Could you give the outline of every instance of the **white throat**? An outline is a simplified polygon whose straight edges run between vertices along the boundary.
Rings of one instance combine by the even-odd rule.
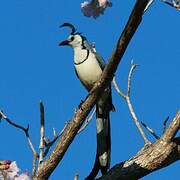
[[[84,49],[81,48],[83,47],[78,47],[80,46],[74,48],[74,63],[77,64],[81,63],[82,62],[86,59],[88,54],[88,50]]]

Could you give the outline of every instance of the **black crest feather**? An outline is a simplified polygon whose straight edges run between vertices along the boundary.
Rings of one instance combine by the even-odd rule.
[[[69,27],[71,29],[71,33],[73,36],[76,32],[76,28],[70,23],[65,23],[61,25],[60,28],[65,27]]]

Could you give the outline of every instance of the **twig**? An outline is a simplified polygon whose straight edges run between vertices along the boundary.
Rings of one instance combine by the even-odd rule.
[[[29,132],[29,126],[28,124],[27,128],[25,128],[22,126],[15,123],[6,116],[3,112],[4,111],[0,111],[0,116],[5,120],[11,125],[16,128],[20,129],[24,132],[26,137],[28,141],[29,146],[33,154],[34,159],[33,160],[33,164],[34,164],[39,156],[35,149],[30,137]],[[33,174],[37,173],[36,172],[36,165],[34,165],[33,168]]]
[[[86,128],[93,118],[96,111],[96,108],[95,108],[89,118],[88,117],[84,124],[79,130],[78,133],[80,133]]]
[[[112,81],[115,89],[119,95],[125,99],[126,101],[126,94],[125,96],[123,92],[122,92],[117,84],[115,76],[113,77],[113,81]]]
[[[146,137],[145,134],[142,129],[138,119],[134,111],[131,101],[129,96],[127,96],[126,99],[130,112],[133,119],[142,137],[146,145],[147,144],[149,143],[149,141]]]
[[[149,2],[146,7],[144,11],[144,13],[148,10],[154,1],[155,0],[149,0]]]
[[[128,77],[127,90],[127,95],[125,95],[130,97],[131,86],[132,78],[133,73],[135,69],[138,65],[136,64],[131,63],[131,66]]]
[[[55,128],[53,128],[53,137],[56,137],[57,136]]]
[[[155,138],[155,139],[159,139],[160,137],[154,132],[152,128],[148,127],[145,123],[141,122],[141,123],[147,131],[151,133]]]
[[[79,174],[77,173],[74,178],[74,180],[79,180]]]
[[[162,138],[166,143],[167,141],[167,143],[172,141],[172,139],[173,139],[180,128],[180,111],[178,111],[176,115],[170,125],[165,131]]]
[[[48,154],[49,150],[51,147],[63,133],[65,129],[66,128],[68,123],[65,123],[65,125],[62,130],[61,130],[57,136],[54,136],[54,138],[51,142],[48,138],[48,140],[45,140],[45,146],[46,148],[44,152],[44,157]],[[56,133],[55,134],[53,129],[53,135],[57,134]]]
[[[5,120],[10,124],[13,126],[22,130],[26,133],[24,134],[27,134],[29,128],[29,124],[26,129],[25,127],[24,129],[24,127],[13,122],[2,112],[4,111],[0,111],[0,114],[4,120]]]
[[[45,134],[44,136],[45,132],[45,127],[44,123],[45,125],[44,116],[44,106],[42,102],[40,102],[39,106],[40,104],[40,136],[39,151],[39,159],[38,168],[39,170],[40,166],[43,166],[43,160],[44,154],[43,156],[44,152],[44,140]]]
[[[169,1],[165,0],[160,0],[163,2],[172,7],[178,9],[176,10],[180,10],[180,1],[178,0],[173,0]]]
[[[27,128],[25,128],[22,126],[15,123],[8,118],[3,112],[4,111],[0,111],[0,113],[3,119],[5,120],[11,125],[17,128],[22,130],[22,132],[23,130],[27,138],[28,142],[29,145],[31,149],[34,156],[38,156],[38,155],[34,147],[30,138],[29,134],[28,130],[29,132],[29,126],[28,124]]]
[[[123,93],[122,92],[119,88],[115,80],[115,78],[113,79],[113,83],[115,88],[119,95],[123,97],[127,103],[130,113],[140,133],[145,143],[146,145],[147,143],[148,145],[149,141],[146,137],[144,132],[143,131],[143,130],[135,113],[132,105],[130,97],[131,87],[132,76],[134,71],[137,66],[137,64],[133,64],[132,62],[128,77],[127,90],[126,95]]]
[[[168,120],[169,120],[169,116],[164,120],[163,125],[163,135],[166,129]]]

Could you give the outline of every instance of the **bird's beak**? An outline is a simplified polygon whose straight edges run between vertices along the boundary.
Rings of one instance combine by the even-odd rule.
[[[69,40],[65,40],[61,42],[60,41],[59,46],[61,46],[69,45]]]

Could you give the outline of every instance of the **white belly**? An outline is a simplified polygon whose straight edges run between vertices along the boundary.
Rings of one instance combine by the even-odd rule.
[[[96,80],[99,80],[100,74],[101,76],[102,71],[96,59],[95,58],[94,54],[90,54],[88,59],[84,62],[82,64],[76,65],[75,64],[76,71],[80,80],[84,83],[82,84],[86,86],[85,87],[89,90],[93,87],[94,83],[98,81]]]

